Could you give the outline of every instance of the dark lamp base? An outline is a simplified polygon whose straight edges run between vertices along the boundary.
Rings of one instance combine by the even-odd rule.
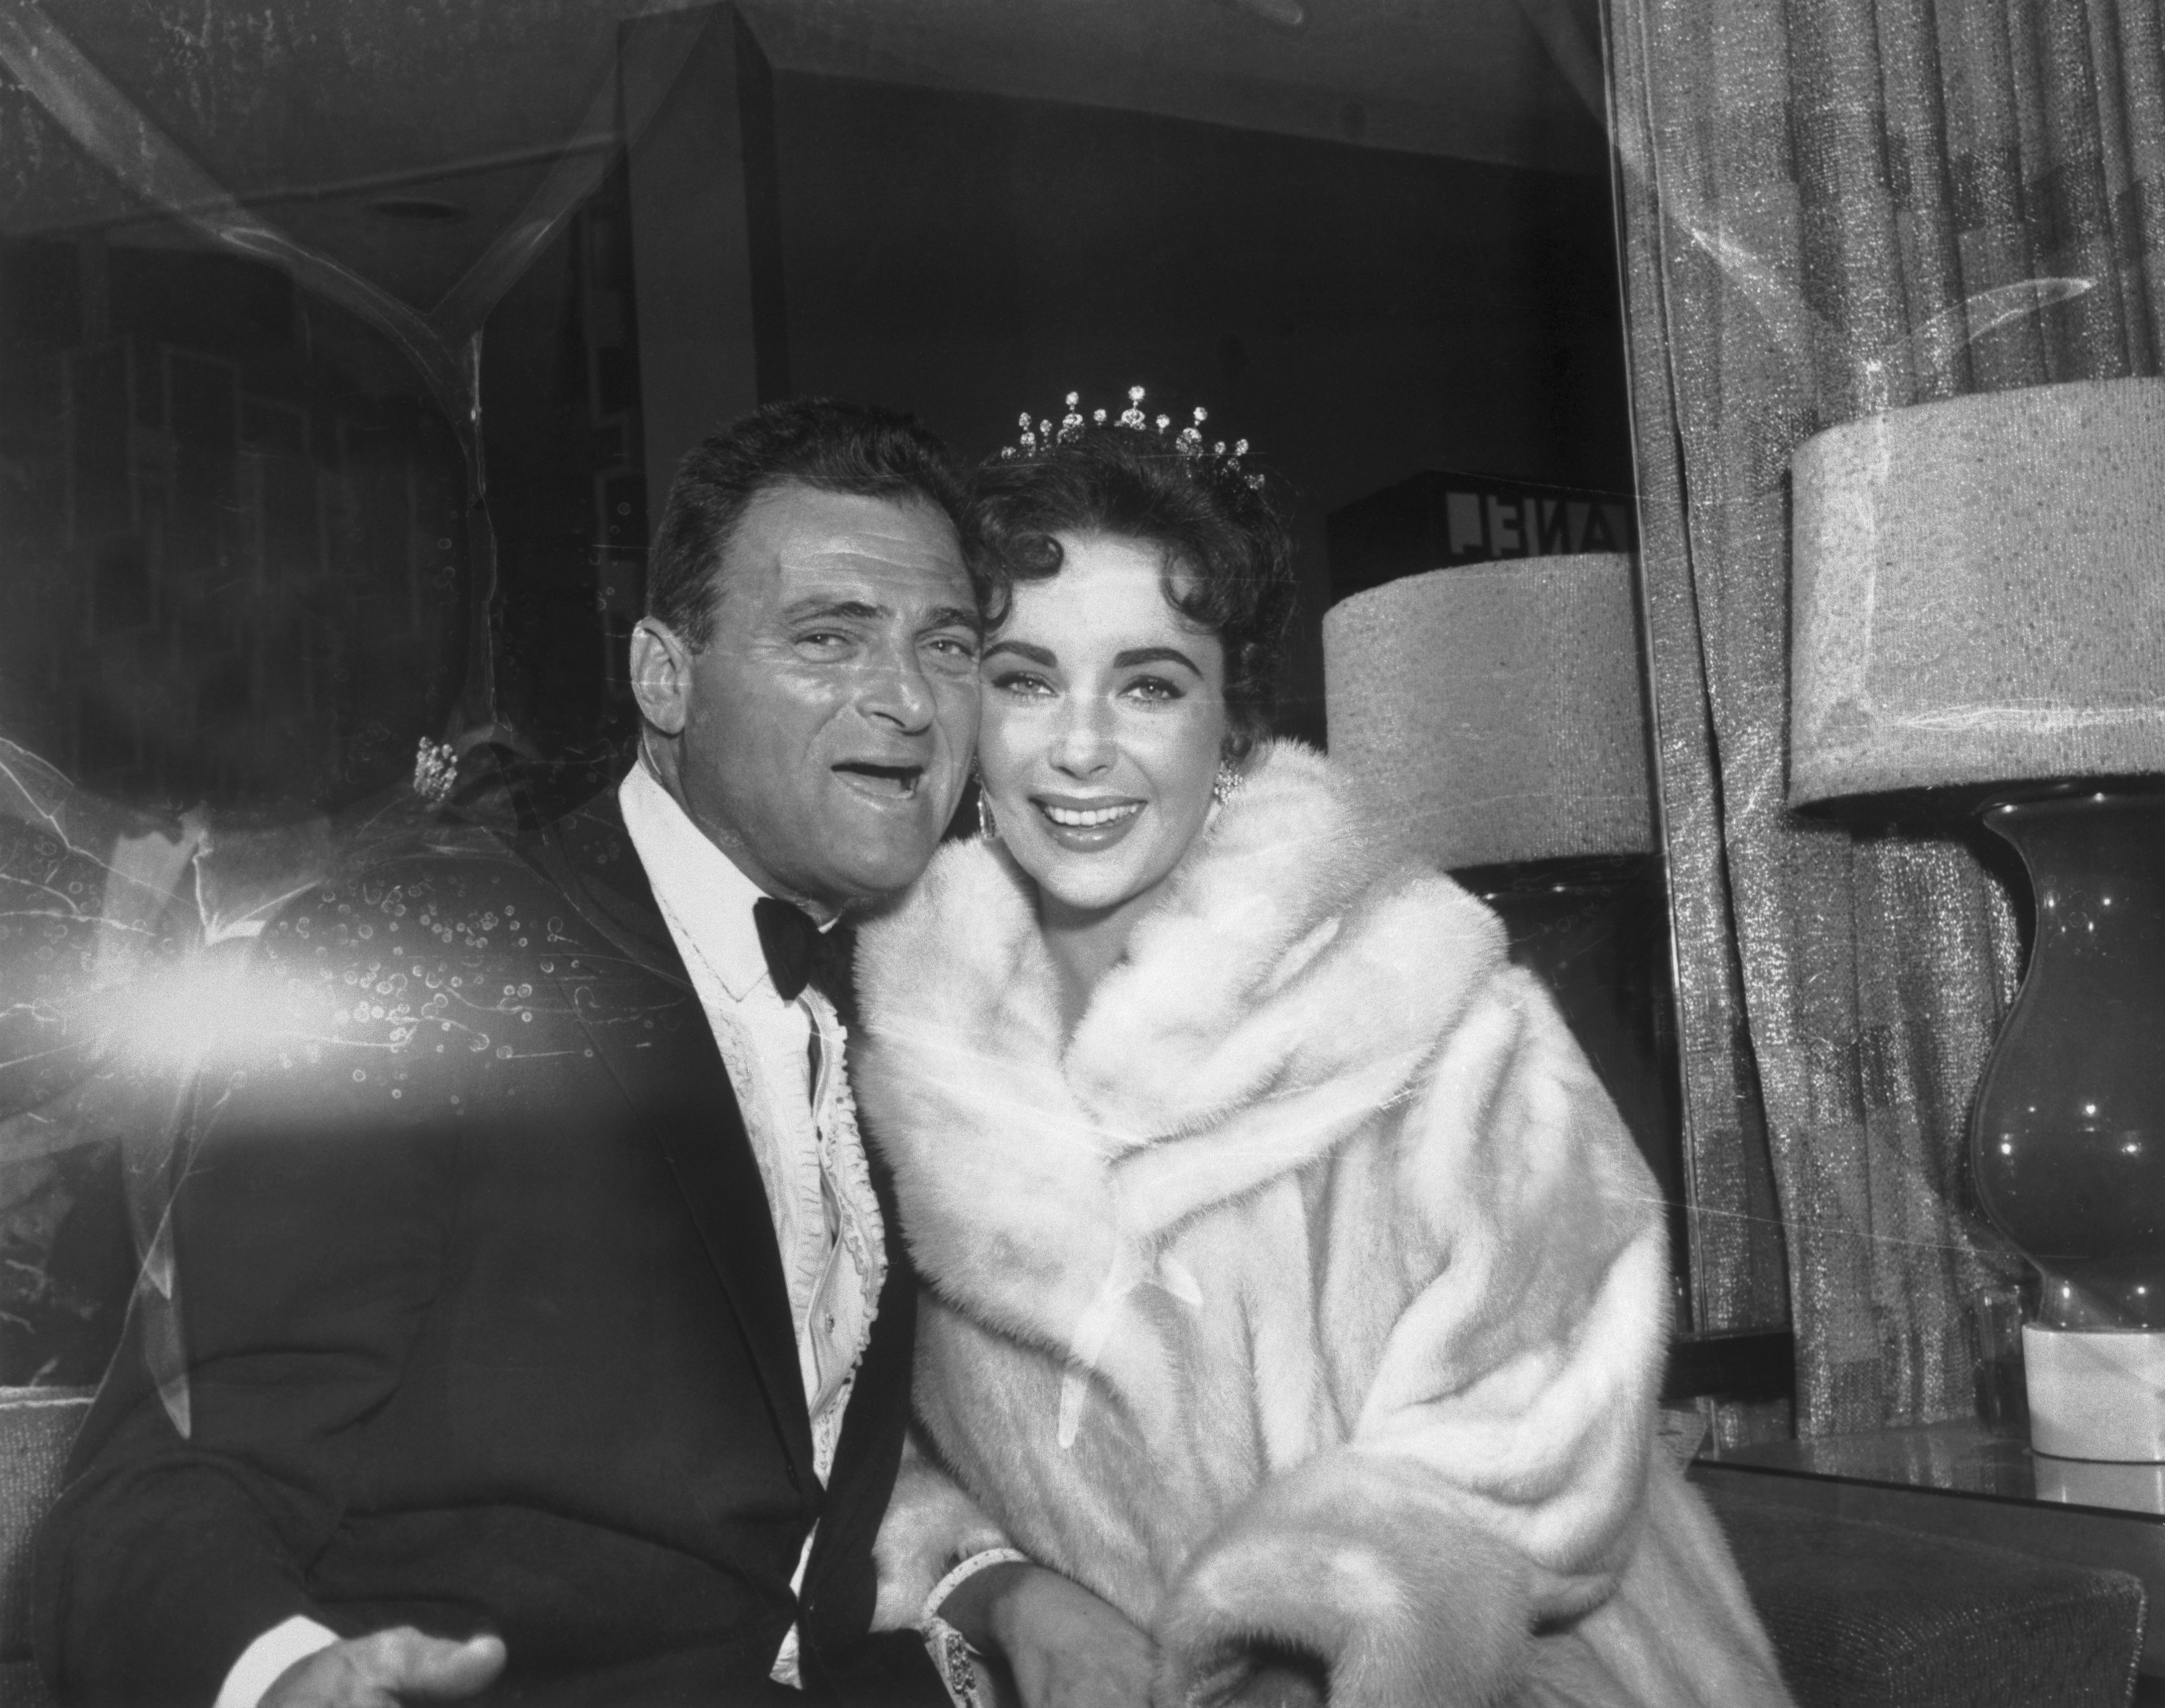
[[[1687,1273],[1680,1104],[1669,975],[1667,899],[1662,864],[1651,855],[1572,857],[1457,869],[1451,875],[1493,909],[1506,927],[1513,962],[1541,977],[1630,1130],[1669,1209],[1673,1273]]]
[[[1973,1178],[1982,1209],[2041,1274],[2037,1319],[2023,1333],[2032,1442],[2037,1452],[2078,1460],[2165,1461],[2165,1052],[2157,1042],[2165,1034],[2165,793],[2092,788],[1993,804],[1981,820],[2020,854],[2035,898],[2034,937],[2025,978],[1980,1084],[1970,1136]]]
[[[1982,1209],[2044,1275],[2039,1323],[2066,1331],[2165,1331],[2165,1051],[2157,1046],[2165,1032],[2165,794],[2090,792],[1994,804],[1982,821],[2019,851],[2030,877],[2035,903],[2035,936],[2025,978],[1980,1084],[1970,1138],[1973,1176]]]

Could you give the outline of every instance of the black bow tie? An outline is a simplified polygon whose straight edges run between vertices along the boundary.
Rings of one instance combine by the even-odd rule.
[[[754,902],[755,925],[772,983],[783,1002],[794,1001],[809,984],[839,1004],[850,959],[851,932],[839,925],[824,933],[809,916],[794,905],[764,895]]]

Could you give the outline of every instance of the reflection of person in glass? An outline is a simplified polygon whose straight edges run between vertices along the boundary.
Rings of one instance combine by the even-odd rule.
[[[1040,1561],[1104,1597],[1151,1637],[1119,1651],[1160,1704],[1329,1701],[1341,1708],[1512,1702],[1736,1707],[1788,1700],[1718,1530],[1651,1436],[1668,1299],[1662,1207],[1631,1140],[1542,989],[1506,961],[1499,923],[1441,874],[1397,862],[1309,750],[1262,739],[1271,662],[1292,598],[1288,538],[1240,459],[1142,423],[1089,425],[1070,416],[981,476],[972,531],[1009,604],[982,655],[984,838],[942,851],[905,904],[860,934],[860,1100],[894,1168],[900,1210],[924,1280],[915,1399],[921,1429],[880,1538],[881,1622],[924,1624],[947,1669],[999,1690],[998,1621],[961,1622],[956,1574]]]
[[[872,1542],[903,1446],[914,1293],[879,1174],[867,1163],[844,1079],[846,959],[814,928],[919,875],[960,797],[977,717],[978,606],[954,527],[961,493],[937,442],[898,419],[838,404],[766,410],[687,458],[661,525],[630,664],[645,728],[641,759],[618,787],[547,829],[514,837],[455,827],[291,904],[264,931],[250,970],[260,1020],[202,1085],[193,1155],[171,1211],[182,1377],[156,1380],[148,1289],[76,1450],[71,1486],[41,1539],[38,1647],[61,1701],[281,1708],[459,1698],[497,1687],[524,1705],[940,1701],[941,1690],[914,1637],[871,1638]]]

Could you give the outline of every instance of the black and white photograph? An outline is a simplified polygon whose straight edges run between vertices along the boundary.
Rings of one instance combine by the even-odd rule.
[[[0,0],[0,1708],[2155,1708],[2165,1700],[2165,0]]]

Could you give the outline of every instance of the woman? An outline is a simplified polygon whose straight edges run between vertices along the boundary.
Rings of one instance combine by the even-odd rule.
[[[982,651],[984,837],[945,850],[905,904],[860,934],[861,1102],[894,1173],[902,1220],[924,1280],[916,1394],[928,1456],[907,1466],[880,1543],[882,1619],[903,1625],[958,1559],[1010,1547],[1101,1595],[1155,1637],[1157,1705],[1253,1700],[1258,1668],[1323,1675],[1339,1708],[1520,1702],[1739,1707],[1788,1700],[1718,1531],[1651,1439],[1668,1296],[1659,1196],[1629,1136],[1538,983],[1509,965],[1498,921],[1443,875],[1395,856],[1309,749],[1263,739],[1271,666],[1293,597],[1288,538],[1241,457],[1141,420],[1085,426],[1071,413],[981,477],[974,518],[1010,603]]]

